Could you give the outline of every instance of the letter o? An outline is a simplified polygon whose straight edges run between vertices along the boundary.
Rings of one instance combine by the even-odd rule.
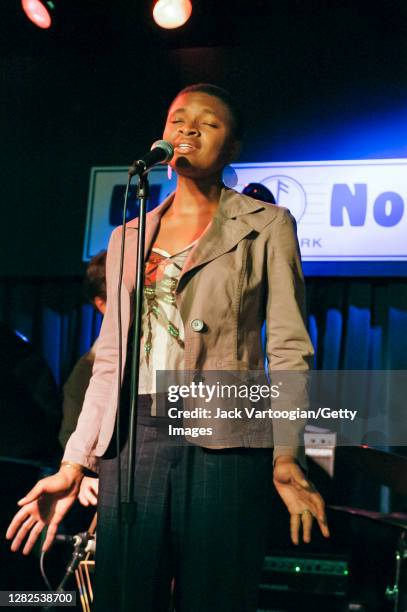
[[[373,209],[373,214],[376,222],[383,227],[392,227],[398,224],[403,215],[404,209],[404,203],[402,197],[395,192],[388,191],[381,194],[376,198]],[[386,204],[390,203],[390,209],[388,212]]]

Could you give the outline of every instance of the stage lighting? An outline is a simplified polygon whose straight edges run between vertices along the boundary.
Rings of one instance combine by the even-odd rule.
[[[187,22],[192,12],[191,0],[158,0],[155,5],[153,11],[153,17],[156,23],[161,27],[167,29],[174,29],[182,26]]]
[[[22,7],[24,12],[29,19],[37,26],[43,29],[46,29],[50,27],[52,22],[50,10],[51,12],[54,8],[54,5],[52,1],[48,0],[44,1],[36,0],[22,0]]]

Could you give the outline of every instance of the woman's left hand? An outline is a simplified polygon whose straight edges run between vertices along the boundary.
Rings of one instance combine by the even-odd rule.
[[[302,524],[303,538],[304,542],[309,543],[311,540],[311,533],[313,521],[315,517],[325,538],[330,536],[327,521],[324,500],[311,482],[306,479],[302,470],[292,457],[285,456],[281,456],[276,459],[273,478],[275,487],[286,506],[290,514],[290,523],[291,539],[294,544],[299,544],[299,537],[300,527]]]
[[[85,476],[82,481],[79,493],[78,498],[80,502],[83,506],[87,506],[91,505],[96,506],[97,504],[99,482],[98,478]]]

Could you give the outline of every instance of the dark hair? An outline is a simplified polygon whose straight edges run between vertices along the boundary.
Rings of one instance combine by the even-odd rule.
[[[193,84],[186,87],[179,92],[176,97],[183,94],[190,93],[204,93],[218,98],[226,105],[232,117],[233,123],[233,133],[237,140],[241,140],[244,135],[244,127],[242,114],[238,105],[234,98],[226,89],[209,83],[196,83],[198,84]]]
[[[99,297],[106,301],[106,249],[97,254],[90,260],[86,270],[86,275],[83,283],[83,287],[86,298],[91,302],[97,297]]]

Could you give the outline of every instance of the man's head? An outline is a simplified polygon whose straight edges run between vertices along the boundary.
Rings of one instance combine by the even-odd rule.
[[[84,282],[84,292],[88,300],[103,314],[105,313],[106,303],[106,251],[102,251],[91,259],[87,267]]]

